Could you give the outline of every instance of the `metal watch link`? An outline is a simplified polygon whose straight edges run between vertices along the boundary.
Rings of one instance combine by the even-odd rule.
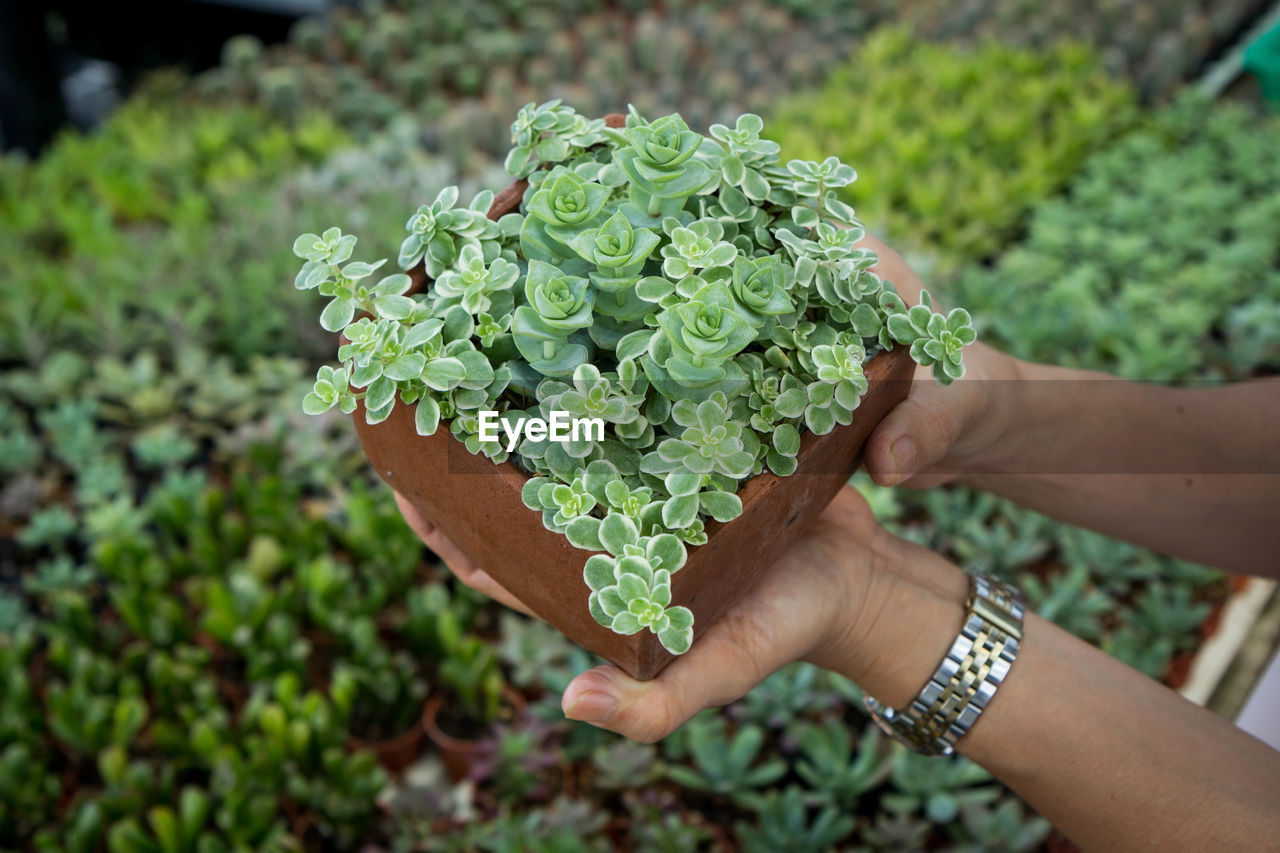
[[[953,752],[956,742],[967,733],[1002,683],[1016,657],[1022,634],[1024,610],[1017,589],[976,573],[971,579],[964,626],[934,674],[916,698],[905,708],[896,711],[867,695],[864,701],[873,719],[890,737],[925,755],[946,756]]]

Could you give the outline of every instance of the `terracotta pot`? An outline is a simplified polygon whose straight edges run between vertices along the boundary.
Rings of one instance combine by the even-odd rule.
[[[372,752],[383,768],[392,773],[398,773],[415,761],[421,752],[424,733],[422,720],[418,719],[408,730],[392,738],[379,740],[367,740],[352,736],[346,740],[347,748],[352,751],[361,750]]]
[[[404,496],[467,556],[529,608],[575,642],[613,662],[635,679],[650,680],[674,659],[648,630],[626,637],[598,624],[588,612],[589,589],[581,576],[589,552],[572,547],[564,536],[544,529],[540,513],[529,510],[521,501],[521,488],[529,477],[510,462],[495,466],[487,457],[470,455],[443,424],[430,438],[417,435],[412,407],[397,404],[386,422],[368,426],[362,404],[352,414],[364,451],[381,478]],[[708,543],[690,548],[688,562],[672,579],[672,604],[687,606],[695,613],[695,637],[706,631],[746,593],[845,484],[860,463],[860,451],[873,427],[907,394],[915,366],[905,349],[899,347],[875,358],[865,369],[869,387],[850,425],[837,428],[825,436],[804,435],[795,473],[785,479],[766,473],[747,482],[740,491],[743,515],[727,524],[707,521]],[[497,194],[488,214],[494,219],[518,209],[526,184],[522,180]],[[411,271],[415,289],[427,282],[422,266]],[[605,123],[620,127],[623,116],[612,113]]]
[[[399,404],[383,424],[366,425],[362,406],[352,414],[363,448],[378,474],[438,527],[474,564],[481,567],[530,609],[575,642],[613,662],[635,679],[653,679],[673,658],[648,630],[626,637],[598,624],[588,612],[589,589],[581,576],[589,552],[573,547],[564,536],[544,528],[541,515],[525,507],[520,492],[528,477],[511,462],[496,466],[485,456],[473,456],[443,425],[429,438],[416,434],[413,408]],[[915,367],[907,352],[900,348],[878,356],[866,368],[869,387],[851,423],[824,436],[804,435],[795,473],[785,478],[766,473],[749,480],[739,491],[744,513],[729,523],[707,522],[708,543],[690,548],[688,562],[672,579],[672,604],[688,606],[695,614],[695,636],[705,632],[744,595],[826,506],[860,464],[860,451],[871,430],[907,393]]]
[[[438,717],[446,697],[441,693],[437,693],[428,700],[422,715],[422,729],[438,750],[451,781],[457,783],[466,778],[480,755],[481,745],[479,739],[468,739],[456,737],[445,732],[438,726]],[[513,720],[522,717],[526,704],[523,695],[508,685],[503,691],[503,696],[512,710]]]

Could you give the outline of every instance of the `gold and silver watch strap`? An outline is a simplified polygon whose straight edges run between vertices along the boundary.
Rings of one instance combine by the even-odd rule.
[[[864,701],[873,718],[891,737],[926,755],[943,756],[951,754],[957,741],[967,733],[993,696],[1007,674],[1016,656],[1021,638],[1024,610],[1016,589],[980,575],[973,575],[966,607],[965,625],[935,673],[915,700],[905,709],[893,710],[867,695]]]

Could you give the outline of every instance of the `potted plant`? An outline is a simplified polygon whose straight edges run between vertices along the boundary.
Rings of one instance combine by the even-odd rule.
[[[439,637],[441,651],[436,674],[439,688],[426,703],[422,719],[425,733],[439,752],[452,779],[458,781],[467,776],[483,753],[482,739],[497,721],[514,722],[523,716],[525,701],[520,693],[504,684],[494,648],[475,635],[459,633],[455,625],[441,625]]]
[[[299,236],[293,249],[305,262],[294,283],[329,297],[320,324],[342,335],[338,367],[323,367],[303,407],[314,414],[336,407],[355,416],[363,447],[379,474],[528,607],[574,639],[640,678],[652,677],[738,599],[848,480],[869,430],[905,395],[915,363],[931,366],[942,383],[962,376],[961,349],[976,338],[967,312],[934,313],[927,294],[910,308],[875,272],[876,253],[859,244],[864,230],[835,192],[857,176],[838,160],[778,162],[778,145],[760,137],[763,122],[750,113],[704,137],[673,114],[651,123],[636,113],[589,121],[555,100],[519,111],[506,167],[518,181],[496,197],[486,190],[462,208],[452,187],[410,217],[397,272],[374,280],[382,264],[351,260],[357,239],[336,229]]]
[[[393,773],[402,770],[418,758],[423,738],[421,715],[427,692],[426,684],[408,652],[388,650],[377,633],[372,619],[361,619],[350,637],[354,647],[348,657],[334,665],[329,690],[335,707],[347,722],[349,731],[348,747],[374,752],[382,766]]]

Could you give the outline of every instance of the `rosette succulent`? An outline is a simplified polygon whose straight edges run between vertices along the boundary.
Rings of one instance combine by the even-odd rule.
[[[632,108],[626,130],[614,135],[622,144],[612,152],[614,163],[626,174],[632,206],[628,212],[637,217],[650,219],[679,214],[685,207],[685,200],[702,192],[712,186],[717,177],[708,164],[695,156],[707,140],[701,135],[690,129],[680,115],[672,114],[649,124]]]
[[[592,325],[592,307],[595,297],[586,278],[562,274],[559,268],[546,262],[534,260],[529,262],[525,286],[526,304],[516,308],[512,322],[512,332],[519,351],[536,371],[546,376],[566,376],[586,360],[587,352],[583,345],[567,342],[571,333]]]
[[[651,347],[655,367],[664,370],[679,384],[691,388],[711,386],[725,379],[731,359],[755,339],[757,331],[739,312],[729,289],[724,284],[710,283],[699,290],[689,299],[664,310],[656,318],[661,330]]]
[[[935,312],[927,294],[910,307],[878,273],[853,209],[834,196],[857,175],[837,160],[781,162],[757,115],[742,115],[733,128],[716,124],[705,138],[675,114],[650,122],[631,109],[622,128],[607,128],[554,101],[522,108],[513,126],[508,171],[528,181],[518,212],[489,221],[490,191],[457,208],[457,190],[446,190],[411,216],[399,261],[403,270],[421,269],[428,282],[415,293],[403,272],[366,283],[383,262],[353,261],[356,239],[335,229],[300,236],[293,249],[304,261],[295,285],[330,297],[321,324],[344,335],[337,367],[322,368],[303,408],[313,414],[335,407],[377,423],[398,404],[414,407],[417,431],[429,435],[444,424],[470,452],[518,464],[529,476],[521,497],[548,528],[591,554],[582,570],[594,619],[621,634],[650,631],[674,654],[690,648],[694,614],[673,602],[672,585],[691,548],[708,541],[707,523],[731,521],[743,512],[738,492],[744,481],[767,470],[784,477],[795,470],[806,432],[822,434],[850,421],[868,387],[865,365],[884,351],[900,345],[944,383],[963,375],[962,350],[975,336],[967,311]],[[492,410],[508,426],[559,412],[600,424],[600,431],[561,440],[529,432],[506,443],[481,435],[481,413]]]
[[[635,284],[645,263],[660,241],[659,235],[646,228],[634,228],[620,211],[616,211],[598,228],[587,228],[572,239],[571,246],[583,259],[595,266],[596,271],[591,274],[591,280],[598,291],[615,293],[630,288]]]
[[[569,169],[558,167],[542,180],[527,202],[527,212],[521,231],[521,247],[526,260],[538,259],[555,263],[576,256],[569,243],[595,221],[609,200],[612,191],[601,184],[585,180]]]

